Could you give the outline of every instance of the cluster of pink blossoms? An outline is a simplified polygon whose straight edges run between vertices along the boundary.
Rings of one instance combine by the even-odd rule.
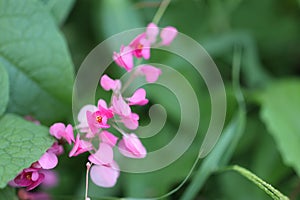
[[[101,87],[107,91],[112,91],[111,101],[109,105],[101,98],[96,105],[86,105],[82,107],[78,114],[78,120],[79,124],[75,127],[61,123],[55,123],[50,128],[50,134],[59,140],[65,140],[69,145],[73,144],[73,148],[69,153],[69,157],[76,156],[85,152],[90,152],[88,159],[92,164],[90,171],[90,176],[93,182],[102,187],[111,187],[115,185],[120,173],[118,164],[114,160],[113,149],[116,145],[120,153],[126,157],[135,158],[144,158],[147,153],[145,148],[135,133],[131,132],[139,127],[139,115],[132,112],[131,106],[142,106],[147,104],[146,91],[142,88],[137,89],[130,97],[124,97],[122,94],[126,88],[122,88],[122,84],[121,80],[113,80],[106,74],[101,77],[100,82]],[[170,44],[177,35],[177,30],[173,27],[166,27],[161,30],[152,22],[147,27],[145,32],[139,35],[127,46],[121,46],[119,53],[113,52],[113,58],[115,63],[130,73],[132,78],[140,76],[145,76],[146,82],[151,83],[155,83],[161,74],[161,70],[153,66],[145,64],[134,68],[134,59],[149,59],[151,46],[155,45],[156,47]],[[38,161],[18,175],[13,181],[20,186],[26,186],[28,190],[32,189],[42,182],[43,176],[38,169],[50,169],[56,166],[57,162],[57,155],[62,154],[62,148],[56,142]],[[122,137],[118,143],[119,138],[110,132],[108,128],[114,128],[122,134]],[[123,123],[126,128],[130,131],[129,133],[118,127],[116,123]],[[78,131],[75,139],[73,129]],[[97,145],[93,145],[96,141]],[[157,40],[158,36],[161,39]]]

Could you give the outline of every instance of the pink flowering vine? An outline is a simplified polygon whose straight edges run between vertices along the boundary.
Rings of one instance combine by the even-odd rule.
[[[53,169],[58,163],[58,156],[64,152],[61,143],[65,142],[73,146],[68,157],[74,157],[84,153],[89,152],[87,170],[87,175],[89,170],[91,179],[96,185],[103,187],[114,187],[120,174],[120,168],[115,160],[113,148],[117,148],[122,155],[134,159],[141,159],[147,156],[147,151],[138,137],[133,131],[139,127],[139,114],[132,112],[132,106],[143,106],[148,104],[147,94],[145,89],[141,88],[136,89],[130,96],[125,96],[123,93],[131,82],[123,83],[118,79],[114,80],[105,74],[100,79],[100,86],[106,91],[112,92],[111,100],[107,103],[104,99],[99,99],[96,105],[86,105],[81,108],[77,117],[78,123],[75,127],[70,124],[66,125],[60,122],[53,124],[49,130],[50,135],[58,140],[42,155],[40,159],[18,174],[10,184],[21,187],[26,187],[27,191],[34,189],[45,180],[45,170]],[[162,72],[159,68],[148,64],[145,64],[135,67],[135,61],[141,59],[148,60],[151,56],[151,48],[168,45],[173,41],[177,34],[177,30],[173,27],[167,26],[160,31],[156,24],[150,23],[144,32],[137,36],[128,44],[120,46],[120,52],[113,52],[112,58],[116,64],[130,73],[131,79],[141,76],[145,77],[146,82],[153,83],[157,81]],[[108,128],[115,128],[123,137],[120,139],[109,131]],[[32,195],[22,190],[22,196]],[[125,130],[119,127],[118,123],[124,124]],[[78,133],[74,138],[74,129]]]

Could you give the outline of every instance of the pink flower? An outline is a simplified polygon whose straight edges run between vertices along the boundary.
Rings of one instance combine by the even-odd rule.
[[[38,161],[42,168],[45,169],[51,169],[55,167],[58,163],[58,159],[56,155],[54,153],[50,152],[47,152],[42,155],[42,156]]]
[[[118,146],[119,148],[120,153],[127,157],[134,158],[143,158],[146,156],[147,152],[145,148],[142,144],[138,137],[134,134],[132,133],[130,134],[124,135]]]
[[[51,169],[55,167],[58,163],[58,159],[57,156],[62,154],[63,152],[63,147],[56,142],[41,156],[42,157],[38,160],[38,164],[39,164],[41,168],[46,169]]]
[[[159,29],[156,24],[152,23],[148,24],[148,25],[146,29],[146,34],[148,41],[152,44],[156,42],[156,38],[159,32]]]
[[[112,146],[106,143],[103,142],[99,144],[99,148],[95,154],[91,154],[88,159],[94,164],[91,169],[90,175],[93,182],[98,185],[104,187],[111,187],[115,185],[118,177],[119,177],[119,168],[117,164],[113,161],[113,153]]]
[[[144,75],[146,77],[146,81],[149,83],[153,83],[157,81],[158,78],[161,74],[161,70],[160,69],[150,65],[143,65],[138,68],[137,67],[136,73],[140,75]]]
[[[46,151],[49,152],[53,153],[58,156],[62,154],[63,154],[64,151],[63,146],[58,143],[59,142],[54,142],[52,146]]]
[[[176,28],[169,26],[164,28],[163,28],[160,34],[161,40],[162,40],[161,43],[163,45],[170,45],[170,44],[174,39],[176,36],[178,32]]]
[[[144,105],[148,103],[148,99],[146,99],[146,91],[142,88],[140,88],[136,90],[132,96],[132,97],[126,99],[129,103],[129,105]]]
[[[58,139],[65,139],[70,145],[73,141],[74,143],[74,137],[73,128],[70,124],[65,127],[66,126],[62,123],[55,123],[50,127],[50,131],[49,129],[51,135]]]
[[[121,95],[117,95],[119,96],[114,95],[112,98],[112,108],[115,113],[121,116],[129,116],[131,114],[131,110],[129,105],[126,103]]]
[[[139,121],[139,115],[135,113],[132,113],[128,116],[121,116],[121,120],[122,122],[128,129],[133,130],[137,129],[139,125],[138,119]]]
[[[107,106],[106,102],[102,99],[101,98],[98,102],[98,109],[102,114],[103,115],[107,117],[109,119],[113,117],[113,111],[109,108],[107,108]]]
[[[93,149],[93,145],[89,142],[88,141],[80,140],[80,136],[78,133],[77,135],[74,146],[73,147],[69,154],[69,157],[76,156],[85,152],[89,151]]]
[[[14,183],[19,186],[22,187],[26,187],[27,192],[28,191],[31,190],[35,188],[39,185],[41,184],[44,179],[44,174],[40,173],[39,170],[39,169],[31,167],[25,169],[14,179]]]
[[[118,138],[111,133],[105,130],[103,131],[99,134],[99,137],[100,141],[109,145],[112,147],[114,147],[115,146],[118,139]]]
[[[91,105],[90,104],[83,106],[79,112],[77,118],[79,123],[76,127],[82,132],[88,132],[89,130],[88,122],[87,120],[86,113],[87,111],[94,112],[98,110],[98,109],[95,105]]]
[[[91,154],[88,158],[93,164],[102,165],[104,165],[112,163],[113,159],[113,151],[112,147],[108,144],[104,143],[100,143],[99,145],[99,149],[97,150],[95,154]]]
[[[106,75],[106,74],[101,77],[100,84],[104,90],[109,91],[109,90],[118,91],[121,89],[121,81],[119,80],[114,80],[109,77],[109,76]]]
[[[131,47],[127,46],[121,46],[120,51],[120,53],[113,52],[113,59],[116,63],[118,65],[121,67],[125,68],[126,71],[130,71],[133,67],[134,63],[133,62],[133,58],[132,51]]]
[[[107,188],[109,187],[113,187],[115,185],[120,174],[120,172],[119,167],[115,161],[112,162],[112,163],[105,165],[92,165],[90,173],[91,179],[96,185]]]
[[[146,33],[143,33],[139,35],[128,45],[132,48],[133,52],[133,55],[138,58],[140,58],[142,57],[147,60],[148,59],[150,58],[150,53],[151,43],[146,38]]]
[[[99,111],[93,112],[87,111],[86,115],[87,117],[89,127],[92,133],[98,133],[100,128],[108,128],[110,127],[107,123],[108,118]]]
[[[92,133],[98,133],[100,128],[107,128],[111,127],[107,123],[108,119],[113,117],[113,114],[112,110],[107,108],[106,102],[104,100],[100,99],[98,102],[98,110],[94,112],[86,111],[86,116],[88,125]]]

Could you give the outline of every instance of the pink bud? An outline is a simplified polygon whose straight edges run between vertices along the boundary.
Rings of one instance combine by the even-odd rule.
[[[158,78],[161,74],[161,70],[160,69],[150,65],[143,65],[139,67],[136,72],[139,74],[144,75],[145,75],[146,79],[146,80],[148,83],[152,83],[156,82]]]
[[[144,105],[148,103],[148,99],[146,99],[146,91],[142,88],[140,88],[136,90],[132,96],[133,97],[127,98],[127,101],[129,101],[129,105]]]
[[[138,137],[135,134],[131,133],[131,134],[124,135],[122,139],[119,143],[119,149],[120,153],[127,157],[134,158],[143,158],[146,156],[147,152],[145,148],[142,144]]]
[[[162,40],[161,43],[163,45],[170,45],[170,44],[174,39],[176,36],[178,32],[176,28],[169,26],[164,28],[163,28],[160,34],[161,40]]]

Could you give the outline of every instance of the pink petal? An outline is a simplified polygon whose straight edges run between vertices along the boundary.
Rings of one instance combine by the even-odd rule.
[[[77,125],[77,128],[79,128],[81,132],[86,132],[89,131],[85,128],[88,128],[87,118],[86,117],[86,113],[87,111],[94,112],[98,109],[97,108],[95,105],[88,105],[90,104],[83,106],[79,112],[78,115],[77,120],[78,118],[79,125]],[[81,130],[86,130],[84,131]]]
[[[116,136],[111,133],[107,131],[102,131],[99,135],[99,137],[102,142],[107,144],[111,146],[112,147],[114,147],[115,146],[118,139]]]
[[[129,105],[144,105],[148,103],[148,99],[146,99],[146,91],[142,88],[138,88],[140,89],[136,90],[132,96],[132,97],[126,99],[129,101]]]
[[[121,86],[121,81],[119,80],[114,80],[109,77],[109,76],[106,75],[106,74],[101,77],[100,84],[104,90],[108,91],[110,90],[117,91],[115,90],[120,90]]]
[[[117,96],[114,95],[112,100],[112,103],[113,111],[119,115],[124,116],[129,116],[131,114],[131,110],[128,104],[126,103],[121,95]]]
[[[95,184],[99,186],[108,188],[109,187],[113,187],[116,183],[120,173],[118,165],[114,162],[113,162],[111,166],[95,165],[94,164],[91,168],[90,175],[92,180]]]
[[[49,131],[51,135],[58,139],[61,139],[62,135],[62,131],[63,133],[65,129],[65,125],[62,123],[57,123],[53,124],[50,128]]]
[[[134,158],[143,158],[146,156],[147,152],[145,148],[142,144],[138,137],[134,134],[133,133],[125,136],[124,135],[122,139],[119,143],[119,149],[120,153],[127,157]]]
[[[43,169],[50,169],[54,168],[57,164],[58,163],[58,159],[56,155],[55,154],[50,152],[47,152],[43,154],[41,158],[40,158],[38,162],[39,162],[39,163]]]
[[[137,129],[139,125],[138,121],[139,119],[139,115],[138,115],[135,113],[131,113],[129,116],[121,117],[121,120],[125,126],[129,129],[133,130]]]
[[[102,99],[101,98],[98,102],[98,108],[101,114],[101,115],[105,115],[107,118],[111,118],[113,117],[113,113],[112,110],[107,108],[107,106],[106,102]]]
[[[31,177],[32,182],[33,181],[37,181],[39,177],[39,173],[36,171],[34,172],[32,172]]]
[[[176,36],[178,32],[176,28],[169,26],[164,28],[163,28],[160,34],[161,39],[162,41],[161,40],[162,45],[170,45],[170,44],[174,39]]]
[[[133,59],[132,51],[131,47],[127,46],[126,47],[122,46],[120,50],[120,54],[119,54],[115,52],[114,51],[113,58],[117,65],[124,68],[128,71],[130,71],[133,67],[134,66]]]
[[[64,150],[62,145],[58,144],[58,142],[54,142],[52,146],[47,150],[47,152],[52,153],[53,153],[58,156],[62,154],[63,154]]]
[[[159,31],[159,29],[156,24],[152,23],[151,23],[147,26],[146,30],[146,34],[148,39],[152,44],[155,43],[157,35],[158,35]]]
[[[152,83],[156,82],[158,78],[161,74],[161,70],[160,69],[150,65],[144,65],[140,66],[137,70],[137,74],[138,73],[145,75],[146,79],[146,80],[148,83]]]
[[[93,149],[93,145],[89,142],[88,141],[80,140],[80,136],[78,133],[75,141],[75,143],[72,149],[69,153],[69,157],[76,156],[87,151],[89,151]]]
[[[144,59],[148,60],[150,57],[150,53],[151,45],[150,41],[146,40],[147,39],[143,39],[140,41],[141,45],[143,45],[142,49],[141,54],[142,55]]]
[[[105,143],[100,143],[99,146],[99,148],[95,154],[91,154],[88,159],[93,163],[95,164],[102,165],[109,164],[113,162],[113,151],[111,146]]]
[[[31,190],[35,188],[43,182],[44,178],[44,174],[40,173],[39,176],[39,178],[27,187],[26,190],[27,191]]]
[[[140,43],[140,41],[146,37],[146,35],[147,34],[143,33],[141,34],[140,34],[133,39],[130,43],[129,45],[132,49],[136,49],[137,47]]]
[[[65,133],[64,136],[65,140],[70,144],[73,142],[75,142],[73,130],[72,124],[71,126],[70,124],[68,125],[67,126],[64,133]]]

